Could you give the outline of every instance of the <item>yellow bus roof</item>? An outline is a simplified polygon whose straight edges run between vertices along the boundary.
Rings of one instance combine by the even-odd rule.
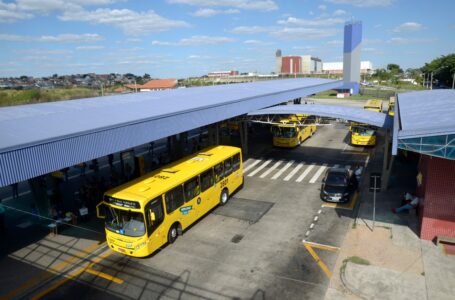
[[[382,107],[382,100],[378,99],[371,99],[369,100],[365,103],[364,107]]]
[[[181,159],[131,181],[107,191],[105,194],[114,198],[126,200],[136,201],[140,203],[142,209],[149,200],[158,196],[209,168],[219,162],[235,154],[240,152],[240,148],[229,146],[213,146],[202,150],[196,153]]]

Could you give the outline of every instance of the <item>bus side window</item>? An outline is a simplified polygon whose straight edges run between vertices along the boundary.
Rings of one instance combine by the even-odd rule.
[[[148,203],[145,208],[147,223],[148,232],[148,236],[150,236],[162,222],[164,218],[164,214],[162,202],[162,197],[160,196],[153,200]],[[151,219],[151,213],[153,213],[155,217],[155,221]]]
[[[189,201],[195,197],[200,194],[200,188],[199,181],[199,177],[195,177],[191,179],[184,183],[185,201],[185,202]]]
[[[232,158],[229,158],[224,161],[224,171],[225,169],[224,175],[225,177],[230,175],[232,172]]]
[[[233,156],[233,171],[235,171],[239,170],[240,166],[240,154],[238,153]]]
[[[215,182],[217,183],[224,178],[223,163],[218,163],[220,164],[215,165],[214,170],[215,178]]]
[[[184,202],[184,198],[183,189],[181,185],[179,185],[165,194],[166,210],[168,214],[172,212],[176,209],[180,207]]]
[[[201,181],[201,192],[203,192],[205,191],[214,185],[214,178],[213,174],[212,169],[209,169],[209,170],[205,172],[200,175]]]

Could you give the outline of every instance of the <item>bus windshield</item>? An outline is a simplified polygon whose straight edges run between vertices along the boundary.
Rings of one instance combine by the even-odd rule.
[[[141,213],[124,210],[118,209],[112,207],[108,207],[106,214],[106,223],[105,221],[106,228],[114,232],[128,236],[135,237],[141,236],[145,234],[145,227],[143,215]]]
[[[375,130],[369,128],[361,127],[353,127],[352,130],[352,132],[357,134],[361,136],[373,136],[375,134]]]
[[[273,126],[272,129],[272,133],[274,137],[283,138],[292,138],[296,136],[296,129],[293,127],[285,127]]]

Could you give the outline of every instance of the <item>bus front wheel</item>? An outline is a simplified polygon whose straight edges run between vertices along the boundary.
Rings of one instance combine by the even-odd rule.
[[[223,189],[222,193],[221,191],[220,200],[220,205],[224,205],[228,202],[229,198],[228,190],[227,189]]]
[[[169,230],[168,235],[168,240],[170,244],[174,243],[178,236],[178,231],[177,226],[179,225],[175,224],[174,225],[173,224]]]

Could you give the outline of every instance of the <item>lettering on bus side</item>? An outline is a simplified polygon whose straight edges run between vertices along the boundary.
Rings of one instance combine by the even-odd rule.
[[[168,179],[171,177],[168,176],[160,175],[157,175],[153,176],[153,177],[161,179],[165,179],[163,180]]]
[[[228,178],[223,179],[220,183],[220,185],[221,189],[225,187],[226,185],[227,187],[228,182]]]

